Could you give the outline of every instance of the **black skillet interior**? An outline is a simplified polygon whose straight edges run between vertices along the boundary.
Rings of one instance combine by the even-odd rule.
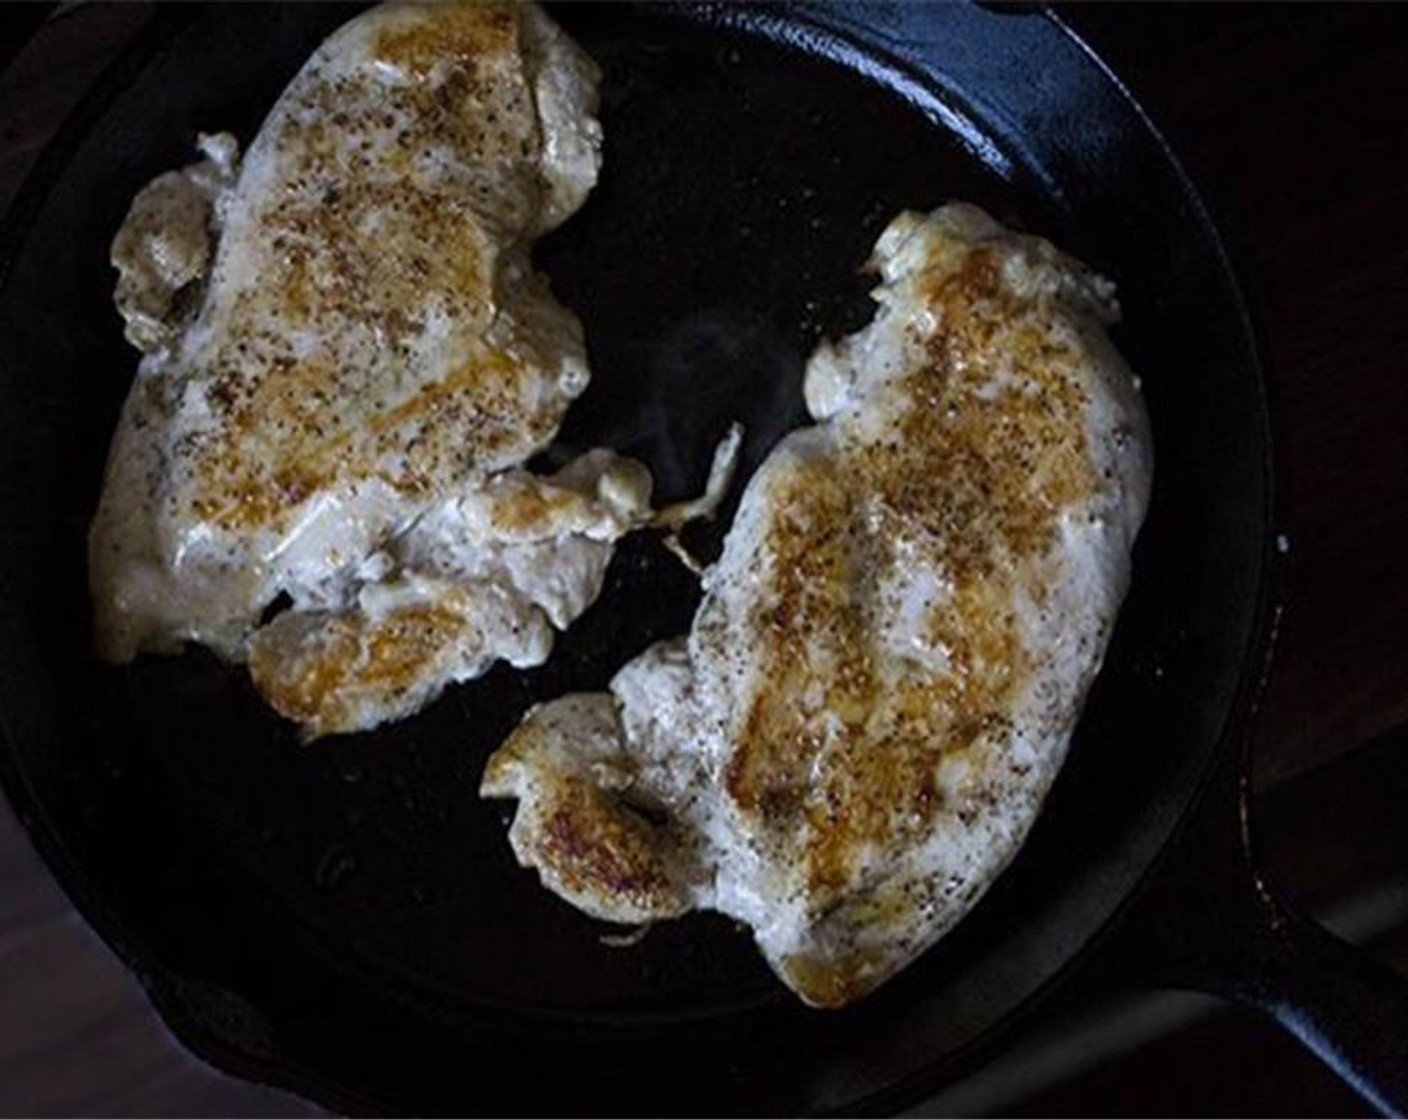
[[[74,901],[139,974],[180,1036],[219,1063],[350,1108],[407,1111],[817,1111],[889,1105],[952,1068],[1093,942],[1161,847],[1223,739],[1252,637],[1266,526],[1266,445],[1259,383],[1239,300],[1210,226],[1171,156],[1112,77],[1049,15],[950,5],[639,9],[567,5],[556,14],[602,64],[606,167],[590,202],[537,253],[560,298],[584,319],[596,378],[561,432],[564,448],[603,442],[649,459],[667,496],[698,489],[713,443],[731,418],[748,425],[745,472],[800,418],[799,371],[816,340],[856,328],[870,313],[861,267],[876,233],[897,210],[967,197],[1010,224],[1048,235],[1119,281],[1126,320],[1114,337],[1142,378],[1155,428],[1158,481],[1128,603],[1066,768],[1024,852],[963,927],[874,999],[842,1015],[803,1011],[768,976],[743,933],[711,915],[657,927],[636,947],[619,949],[512,863],[501,808],[474,796],[482,761],[531,701],[601,684],[650,640],[685,630],[697,597],[693,582],[648,534],[626,542],[604,594],[539,671],[496,670],[398,727],[305,747],[258,703],[243,677],[199,651],[108,670],[89,658],[83,546],[109,435],[135,365],[111,307],[106,248],[134,191],[154,173],[188,160],[197,129],[231,128],[246,142],[288,78],[347,10],[332,7],[210,8],[167,18],[62,137],[7,225],[8,276],[0,299],[0,503],[6,529],[0,552],[0,703],[5,739],[0,766],[10,796]]]

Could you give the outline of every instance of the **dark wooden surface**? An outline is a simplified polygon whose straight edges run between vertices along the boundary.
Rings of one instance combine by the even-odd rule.
[[[1220,223],[1263,329],[1277,428],[1281,528],[1286,538],[1283,630],[1254,748],[1259,818],[1268,859],[1299,902],[1400,967],[1408,961],[1408,736],[1398,731],[1408,720],[1408,155],[1408,10],[1392,6],[1100,6],[1068,8],[1067,13],[1130,83],[1182,156]],[[318,1110],[296,1098],[225,1078],[179,1050],[147,1007],[137,984],[73,914],[5,806],[0,805],[0,1114],[310,1115]],[[1079,982],[991,1067],[921,1106],[920,1113],[1279,1115],[1358,1114],[1363,1107],[1312,1060],[1258,1019],[1188,995],[1125,993],[1092,976]],[[97,71],[149,17],[145,5],[60,7],[12,58],[4,48],[39,17],[7,14],[0,27],[0,202],[5,207],[32,158]]]

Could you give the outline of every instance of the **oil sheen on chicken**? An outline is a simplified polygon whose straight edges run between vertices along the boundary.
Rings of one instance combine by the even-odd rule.
[[[1112,286],[1041,240],[1008,232],[975,207],[952,203],[929,215],[901,213],[876,243],[878,315],[867,329],[813,354],[805,376],[806,403],[817,423],[785,437],[751,480],[688,637],[654,646],[621,670],[608,693],[569,696],[534,709],[487,765],[482,794],[519,799],[509,838],[521,864],[536,868],[546,886],[591,915],[619,922],[644,922],[709,907],[748,923],[775,973],[809,1004],[832,1007],[855,1002],[923,952],[968,912],[1020,847],[1060,766],[1130,579],[1130,553],[1148,501],[1152,463],[1147,418],[1133,378],[1104,332],[1117,315]]]
[[[500,657],[522,667],[543,661],[553,636],[595,598],[615,539],[639,522],[649,508],[649,476],[641,465],[598,451],[549,480],[518,469],[554,437],[566,409],[589,382],[581,327],[529,265],[531,242],[581,206],[601,163],[595,64],[532,5],[472,4],[377,7],[326,39],[281,96],[241,161],[233,136],[201,137],[202,162],[158,178],[138,195],[111,251],[120,276],[115,300],[143,357],[111,447],[106,481],[89,539],[97,650],[112,662],[201,641],[231,660],[251,659],[255,682],[270,702],[312,735],[363,728],[416,709],[449,682],[475,675]],[[261,614],[282,594],[293,606],[261,630]]]

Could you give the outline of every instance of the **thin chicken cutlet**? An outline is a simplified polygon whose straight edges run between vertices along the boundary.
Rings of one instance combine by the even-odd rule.
[[[817,423],[786,436],[751,480],[688,637],[654,646],[620,671],[607,693],[570,696],[536,708],[486,766],[482,794],[519,799],[510,839],[518,859],[568,902],[601,919],[639,923],[707,907],[747,922],[775,973],[807,1003],[833,1008],[858,1000],[914,959],[967,914],[1020,847],[1059,769],[1130,579],[1130,552],[1147,506],[1152,465],[1147,418],[1133,378],[1104,333],[1117,316],[1112,286],[1041,240],[1009,233],[976,207],[953,203],[927,215],[902,213],[874,248],[879,310],[871,326],[814,354],[806,371],[805,400]]]
[[[520,468],[549,442],[589,377],[580,322],[556,302],[528,259],[532,242],[580,207],[600,166],[596,65],[533,5],[483,4],[379,7],[351,21],[322,44],[281,96],[242,160],[232,136],[202,137],[203,161],[159,177],[139,194],[113,245],[118,306],[143,359],[114,436],[103,493],[90,533],[90,574],[98,652],[111,662],[200,641],[233,661],[249,660],[259,691],[310,735],[356,730],[414,711],[449,682],[477,675],[499,658],[520,666],[542,663],[559,629],[595,599],[614,541],[648,514],[650,477],[642,465],[597,451],[550,479]],[[292,607],[261,628],[261,614],[284,595]]]

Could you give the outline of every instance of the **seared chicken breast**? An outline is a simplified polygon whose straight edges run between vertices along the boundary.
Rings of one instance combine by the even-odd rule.
[[[321,45],[279,99],[241,161],[232,136],[202,137],[203,161],[160,177],[140,193],[113,245],[118,307],[143,358],[113,441],[104,488],[90,534],[90,573],[98,653],[113,662],[201,641],[233,661],[251,657],[255,682],[274,705],[312,734],[360,729],[414,710],[450,681],[476,675],[499,657],[524,666],[546,658],[553,628],[567,625],[596,595],[612,542],[649,511],[649,479],[642,466],[597,453],[553,480],[534,477],[520,466],[549,443],[589,377],[580,322],[556,302],[528,259],[533,240],[579,208],[601,163],[595,64],[536,7],[522,3],[377,7],[346,24]],[[282,595],[292,608],[260,630],[261,614]]]
[[[656,646],[619,671],[608,693],[569,696],[534,709],[486,767],[481,793],[520,801],[509,836],[520,863],[537,869],[545,885],[588,913],[615,922],[643,922],[710,907],[747,923],[775,973],[807,1003],[834,1008],[858,1000],[922,953],[967,913],[1019,849],[1061,764],[1130,579],[1130,552],[1148,501],[1152,463],[1146,415],[1132,376],[1104,332],[1117,315],[1112,286],[1042,240],[1008,232],[973,206],[950,204],[928,215],[901,213],[874,249],[879,310],[871,326],[814,354],[806,371],[805,399],[816,424],[786,436],[750,481],[688,637]]]

